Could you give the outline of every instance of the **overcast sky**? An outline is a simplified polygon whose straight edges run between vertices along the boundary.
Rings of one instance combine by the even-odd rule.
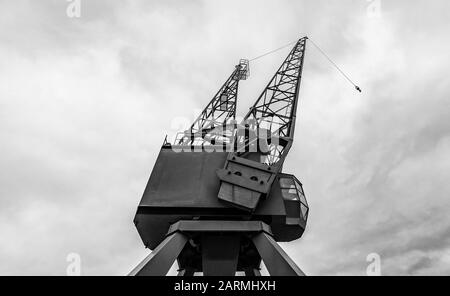
[[[448,77],[450,45],[450,2],[445,0],[423,1],[352,0],[344,1],[127,1],[81,0],[81,18],[69,18],[66,12],[69,2],[62,0],[0,0],[0,274],[66,275],[67,254],[74,252],[81,255],[83,275],[124,275],[148,254],[131,222],[165,134],[171,138],[208,102],[241,58],[251,58],[307,35],[323,48],[363,89],[359,94],[311,45],[307,45],[294,145],[289,154],[284,170],[297,176],[303,183],[311,209],[307,229],[302,239],[282,245],[301,268],[309,275],[365,275],[368,263],[365,258],[371,253],[380,254],[382,274],[450,274],[450,81]],[[238,114],[242,116],[256,98],[290,49],[286,49],[251,63],[251,77],[240,84]]]

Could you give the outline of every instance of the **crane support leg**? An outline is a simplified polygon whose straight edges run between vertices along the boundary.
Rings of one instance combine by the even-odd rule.
[[[246,276],[261,276],[259,269],[261,260],[263,260],[270,274],[278,276],[296,276],[305,275],[281,248],[273,238],[270,228],[267,224],[259,221],[181,220],[171,225],[165,240],[128,275],[133,276],[161,276],[166,275],[176,258],[180,267],[178,276],[193,276],[195,272],[202,272],[206,276],[233,276],[239,271],[244,272]]]
[[[195,269],[189,267],[185,267],[187,268],[179,269],[178,272],[177,276],[194,276],[195,270]]]
[[[273,238],[269,235],[263,232],[262,232],[254,236],[252,240],[269,272],[273,276],[302,276],[306,275],[303,272],[284,251]]]
[[[246,276],[261,276],[260,270],[256,268],[249,267],[244,270]]]
[[[129,276],[165,276],[185,245],[188,239],[183,233],[175,232],[170,235],[149,255],[132,271],[130,272]]]

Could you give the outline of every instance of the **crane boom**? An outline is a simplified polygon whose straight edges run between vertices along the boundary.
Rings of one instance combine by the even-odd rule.
[[[301,81],[306,43],[307,37],[302,37],[295,45],[259,97],[244,118],[244,122],[251,123],[249,127],[258,130],[265,130],[272,140],[280,140],[269,144],[269,152],[264,158],[262,162],[271,165],[282,165],[284,159],[292,144],[294,136],[296,112],[298,103],[298,93]],[[262,136],[261,132],[257,133]]]
[[[307,37],[300,38],[245,117],[236,134],[236,144],[237,150],[229,153],[227,160],[223,169],[218,170],[217,174],[222,183],[217,198],[236,207],[253,212],[256,208],[261,197],[268,195],[276,176],[281,170],[285,159],[293,141],[294,136],[296,113],[298,102],[298,93],[300,85]]]
[[[222,132],[222,135],[211,135],[210,132],[227,124],[231,119],[235,120],[237,98],[239,81],[247,78],[249,74],[249,68],[248,61],[242,59],[225,82],[204,109],[188,130],[181,134],[181,138],[177,140],[177,144],[186,145],[195,145],[216,144],[219,137],[224,141],[231,141],[232,131],[227,136],[227,132]]]

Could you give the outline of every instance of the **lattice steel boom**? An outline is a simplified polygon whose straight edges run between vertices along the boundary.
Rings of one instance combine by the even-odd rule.
[[[218,196],[219,199],[239,208],[252,212],[256,209],[260,200],[268,195],[276,176],[281,170],[285,159],[292,144],[294,135],[296,111],[298,102],[298,92],[301,80],[307,36],[298,40],[296,44],[245,117],[236,134],[236,151],[230,152],[224,167],[216,173],[221,181],[221,185]]]
[[[261,130],[266,130],[268,135],[274,140],[279,140],[271,142],[269,137],[269,153],[264,158],[262,162],[271,165],[281,166],[287,153],[291,147],[294,136],[296,111],[298,102],[298,93],[300,85],[307,37],[299,39],[296,44],[257,100],[245,117],[244,122],[255,124],[249,128],[260,129],[259,135],[262,136]]]
[[[249,74],[249,65],[248,60],[242,59],[229,77],[191,126],[188,130],[181,134],[181,137],[177,137],[176,143],[183,145],[192,145],[225,144],[229,144],[232,140],[233,134],[232,130],[227,131],[227,129],[223,127],[235,119],[237,98],[239,81],[247,78]],[[218,128],[217,133],[213,132]]]

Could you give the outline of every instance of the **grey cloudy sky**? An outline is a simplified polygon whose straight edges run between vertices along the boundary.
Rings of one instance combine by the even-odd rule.
[[[308,34],[362,86],[363,94],[357,93],[313,47],[308,45],[301,91],[295,142],[285,165],[285,171],[296,174],[303,182],[311,210],[307,230],[301,240],[282,245],[305,272],[312,275],[365,274],[368,254],[374,252],[380,254],[383,274],[450,274],[450,102],[449,57],[450,1],[380,1],[380,12],[367,0],[327,1],[129,1],[81,0],[81,18],[69,18],[66,14],[67,0],[0,0],[0,274],[34,274],[65,275],[67,266],[66,255],[72,252],[81,254],[83,275],[103,274],[116,275],[126,274],[147,254],[132,223],[133,216],[165,134],[172,136],[206,104],[240,58],[250,58]],[[251,78],[241,83],[238,111],[241,115],[257,96],[287,53],[286,49],[251,64]]]

